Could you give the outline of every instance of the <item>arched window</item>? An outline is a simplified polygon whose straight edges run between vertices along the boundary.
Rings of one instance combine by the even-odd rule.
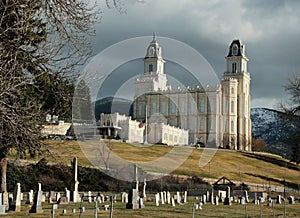
[[[237,55],[238,53],[238,47],[235,43],[232,47],[232,55]]]
[[[153,72],[153,64],[149,64],[149,72]]]
[[[234,113],[234,101],[231,101],[231,113]]]

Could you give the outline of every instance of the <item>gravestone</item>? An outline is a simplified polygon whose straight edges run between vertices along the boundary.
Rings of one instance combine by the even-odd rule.
[[[287,199],[289,200],[289,204],[295,204],[294,196],[291,196]]]
[[[240,199],[240,204],[245,205],[246,204],[246,200],[245,196],[242,196]]]
[[[273,206],[273,201],[271,197],[268,197],[267,202],[267,206]]]
[[[229,186],[227,187],[226,196],[224,200],[224,205],[228,205],[231,206],[231,198],[230,193],[231,195],[230,191],[230,187]]]
[[[69,202],[67,197],[64,196],[62,197],[58,200],[58,204],[68,204]]]
[[[155,193],[155,198],[156,206],[159,206],[159,193],[157,193],[156,195]]]
[[[39,188],[37,192],[34,197],[34,203],[30,211],[30,213],[43,213],[42,204],[42,198],[41,200],[43,193],[43,191],[41,189],[41,183],[39,183]]]
[[[176,194],[177,198],[175,199],[177,199],[177,203],[180,204],[181,204],[181,199],[180,192],[177,192],[177,196]]]
[[[88,203],[92,203],[92,192],[90,191],[88,191]]]
[[[72,200],[73,202],[77,202],[79,201],[79,197],[78,188],[79,182],[77,176],[78,178],[78,173],[76,172],[78,172],[77,168],[78,170],[78,162],[77,157],[74,157],[72,162],[73,168],[73,180],[74,178],[73,185]],[[69,200],[70,202],[70,198],[68,198]]]
[[[206,204],[206,198],[207,200],[205,193],[202,197],[202,200],[203,204]]]
[[[60,192],[57,192],[56,195],[56,202],[58,202],[60,198]]]
[[[162,192],[160,192],[161,198],[161,203],[163,206],[164,202],[164,193]]]
[[[0,215],[6,214],[5,213],[6,206],[4,205],[3,205],[2,201],[3,203],[2,194],[1,192],[0,195]]]
[[[210,200],[210,192],[208,190],[206,193],[206,201],[209,202]]]
[[[281,195],[278,195],[276,199],[276,203],[279,204],[281,204],[281,199],[282,199]]]
[[[139,208],[138,195],[138,191],[136,189],[132,189],[129,191],[128,202],[126,205],[126,209],[137,209]]]
[[[249,203],[249,198],[248,191],[246,190],[244,191],[245,199],[246,203]]]
[[[145,207],[144,203],[144,199],[145,198],[141,197],[139,199],[139,208],[144,208]]]
[[[16,183],[18,184],[15,186],[13,199],[12,206],[12,210],[16,212],[20,212],[21,210],[21,187],[20,183]]]
[[[214,192],[212,190],[210,198],[212,206],[213,205],[215,204],[214,200],[215,200],[214,196]]]
[[[166,191],[163,191],[164,201],[165,204],[167,201],[167,195]]]
[[[53,199],[55,196],[55,192],[54,191],[50,191],[48,197],[48,203],[52,204],[53,203]]]
[[[173,196],[171,199],[171,203],[174,208],[175,206],[175,200]]]
[[[32,188],[29,193],[28,191],[28,198],[26,203],[27,203],[31,205],[33,205],[34,201],[33,202],[34,198],[34,194]]]
[[[168,190],[167,195],[167,204],[171,204],[171,194]]]
[[[68,201],[69,203],[70,201],[70,190],[67,189],[67,186],[65,189],[65,197],[67,197]]]
[[[215,197],[215,205],[219,205],[219,198],[217,194]]]
[[[144,201],[147,201],[146,190],[146,186],[147,182],[146,184],[146,178],[144,178],[143,191],[143,197]]]
[[[187,191],[184,191],[184,203],[187,203]]]

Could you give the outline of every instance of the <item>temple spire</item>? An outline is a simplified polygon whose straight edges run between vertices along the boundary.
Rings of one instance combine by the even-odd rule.
[[[156,42],[156,32],[153,32],[153,40],[151,41]]]

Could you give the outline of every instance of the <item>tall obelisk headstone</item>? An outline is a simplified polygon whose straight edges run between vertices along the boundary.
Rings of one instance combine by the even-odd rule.
[[[74,157],[72,162],[73,170],[73,185],[72,189],[73,193],[72,198],[73,202],[78,202],[79,198],[78,187],[79,183],[78,178],[78,162],[77,157]]]

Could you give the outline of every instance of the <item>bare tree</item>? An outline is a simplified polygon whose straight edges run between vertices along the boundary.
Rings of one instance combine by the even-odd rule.
[[[92,54],[92,49],[87,36],[95,34],[92,26],[101,19],[101,11],[94,2],[77,0],[0,0],[0,7],[0,165],[2,171],[1,184],[1,192],[6,193],[6,179],[7,157],[10,151],[16,152],[18,157],[24,158],[28,155],[35,155],[41,147],[40,134],[41,125],[45,114],[46,94],[50,92],[63,98],[70,100],[72,96],[67,96],[64,88],[57,88],[58,84],[71,84],[76,74],[77,66],[85,63]],[[114,7],[121,11],[119,0],[104,0],[108,7]],[[3,198],[7,206],[7,196]]]
[[[282,109],[286,112],[286,116],[285,117],[288,121],[292,123],[295,128],[295,130],[293,134],[290,139],[290,143],[292,143],[293,147],[293,154],[292,161],[295,161],[298,165],[300,162],[300,73],[289,80],[289,82],[285,87],[285,89],[290,96],[290,101],[288,106],[282,105]]]

